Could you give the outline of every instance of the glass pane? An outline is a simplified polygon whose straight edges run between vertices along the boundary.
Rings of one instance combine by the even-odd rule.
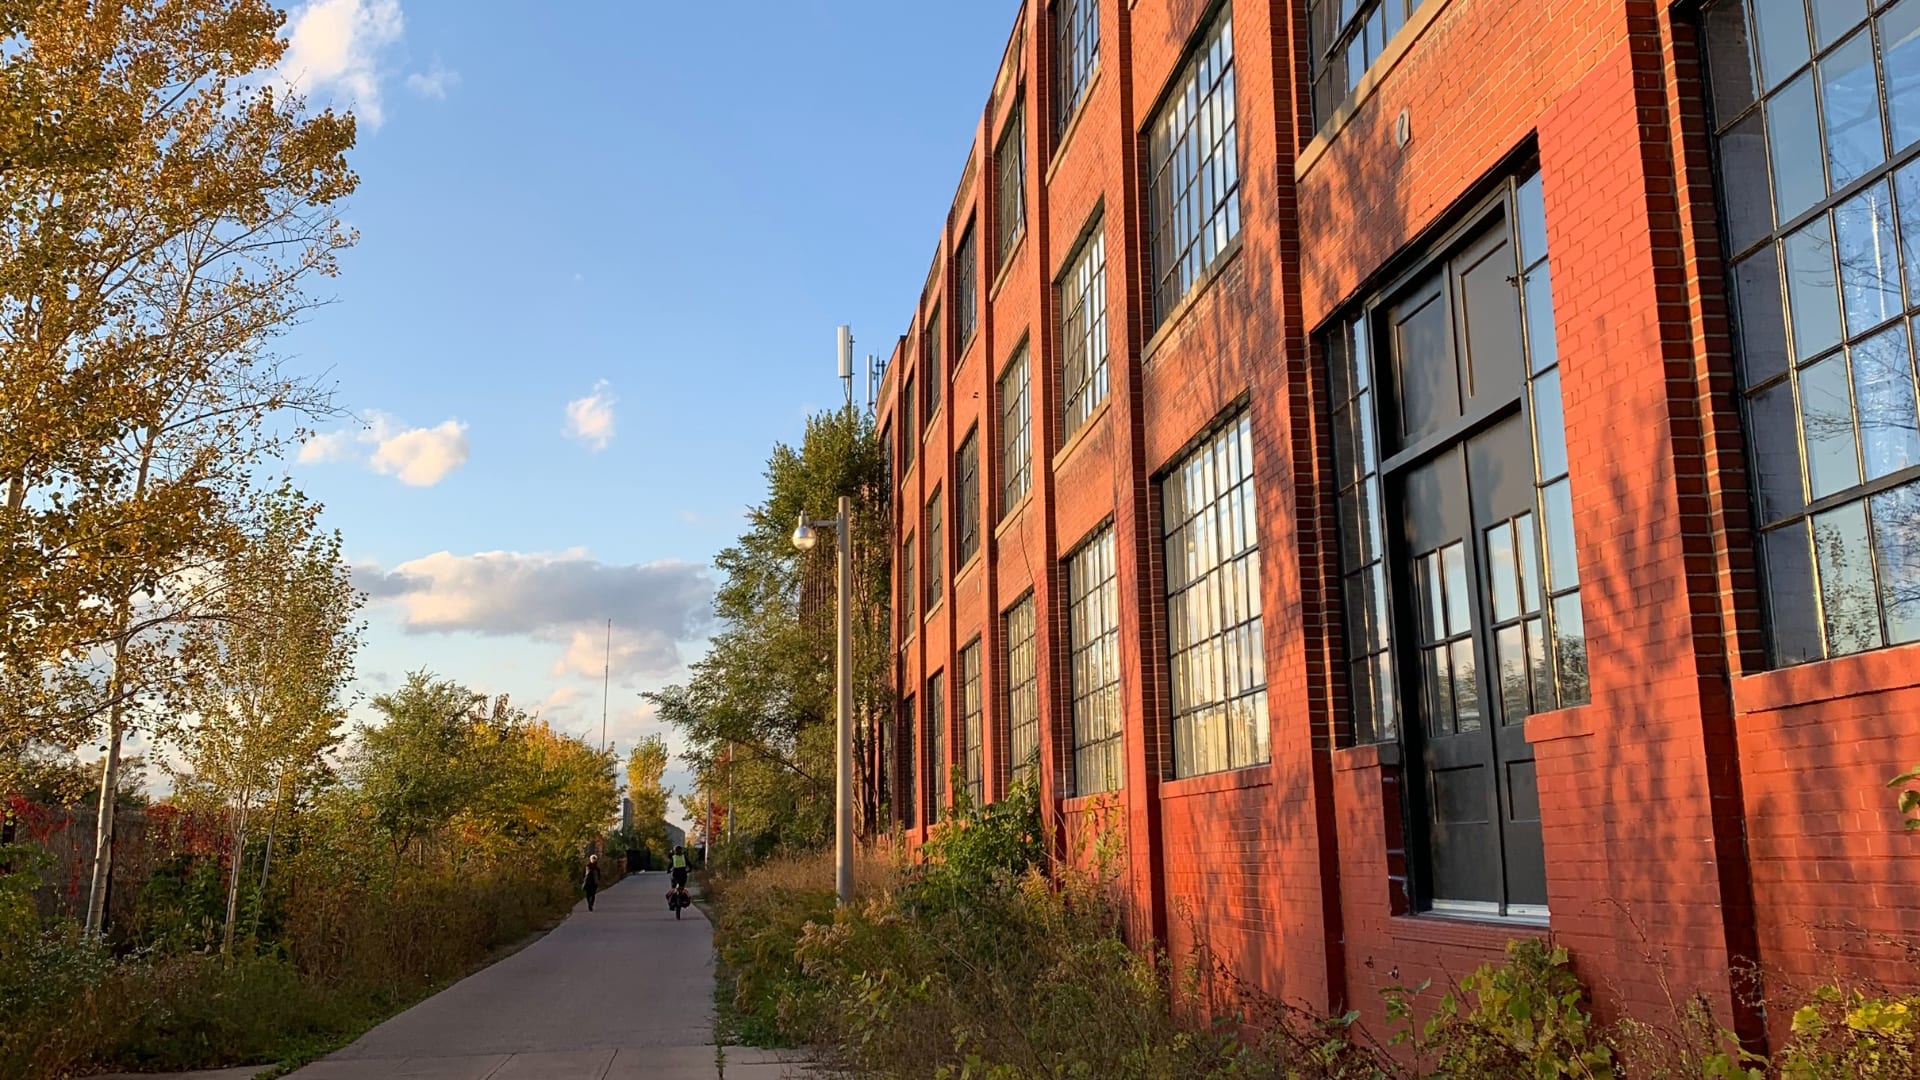
[[[1721,161],[1720,186],[1727,216],[1729,254],[1744,251],[1771,231],[1774,224],[1766,125],[1760,113],[1756,112],[1743,118],[1720,136],[1719,147]]]
[[[1537,547],[1538,539],[1535,529],[1533,514],[1521,514],[1515,521],[1521,582],[1521,604],[1523,612],[1531,614],[1540,609],[1540,585]]]
[[[1446,638],[1445,616],[1444,585],[1438,570],[1439,559],[1437,554],[1430,554],[1420,558],[1417,563],[1416,578],[1418,591],[1426,600],[1421,606],[1421,641],[1426,644]]]
[[[1455,543],[1442,550],[1445,579],[1445,590],[1447,605],[1447,627],[1450,635],[1466,632],[1471,625],[1471,595],[1468,588],[1464,543]]]
[[[1525,275],[1526,332],[1529,355],[1529,371],[1536,373],[1557,363],[1558,357],[1552,293],[1548,265],[1542,265]]]
[[[1452,692],[1452,677],[1449,666],[1447,649],[1441,647],[1428,650],[1423,654],[1430,729],[1435,736],[1446,736],[1454,733],[1454,716]]]
[[[1384,653],[1374,657],[1375,717],[1375,737],[1382,740],[1391,740],[1398,737],[1397,699],[1390,656]]]
[[[1751,396],[1749,405],[1750,441],[1763,521],[1772,522],[1801,510],[1805,505],[1799,440],[1791,384],[1783,381]]]
[[[1517,624],[1500,630],[1496,638],[1498,689],[1502,722],[1509,725],[1522,722],[1531,710],[1529,700],[1530,674],[1525,653],[1525,635],[1521,625]]]
[[[1846,326],[1850,335],[1858,334],[1895,316],[1901,309],[1900,273],[1894,236],[1894,216],[1889,187],[1881,181],[1836,208],[1834,216]]]
[[[1819,129],[1812,76],[1808,73],[1801,76],[1768,101],[1766,107],[1768,140],[1773,166],[1777,219],[1783,223],[1797,216],[1825,197],[1827,191],[1821,157],[1811,146]]]
[[[1801,370],[1800,378],[1801,423],[1807,449],[1808,478],[1812,499],[1819,499],[1860,483],[1847,370],[1843,355],[1837,354]]]
[[[1831,654],[1840,655],[1880,647],[1882,638],[1872,560],[1868,539],[1865,500],[1814,517],[1813,529],[1825,628]]]
[[[1504,523],[1486,531],[1487,558],[1494,620],[1503,623],[1520,615],[1517,560],[1511,523]]]
[[[1454,642],[1451,648],[1451,663],[1456,732],[1463,734],[1480,730],[1482,723],[1473,644],[1471,638]]]
[[[1777,247],[1769,244],[1734,268],[1738,315],[1740,354],[1746,386],[1755,386],[1784,372],[1788,364],[1786,328],[1781,292]]]
[[[1764,87],[1775,86],[1806,61],[1809,55],[1808,35],[1803,0],[1753,0],[1760,66]]]
[[[1764,541],[1768,603],[1769,636],[1775,663],[1785,665],[1820,659],[1824,655],[1819,620],[1819,609],[1814,597],[1812,562],[1806,522],[1798,521],[1791,525],[1765,534]]]
[[[1579,580],[1577,566],[1569,482],[1563,480],[1545,488],[1542,493],[1545,513],[1549,588],[1557,592],[1576,586]]]
[[[1556,369],[1532,380],[1533,417],[1535,427],[1536,455],[1539,479],[1548,480],[1566,474],[1568,466],[1559,373]]]
[[[1861,23],[1866,17],[1865,0],[1817,0],[1812,4],[1816,50],[1823,50],[1851,29]]]
[[[1894,173],[1894,186],[1898,208],[1899,231],[1904,252],[1909,304],[1920,303],[1920,164],[1911,164]],[[1920,0],[1907,0],[1911,3],[1920,4]],[[1920,5],[1914,9],[1920,12]]]
[[[1536,711],[1545,711],[1554,707],[1555,699],[1553,684],[1553,673],[1545,643],[1545,619],[1535,618],[1525,621],[1528,656],[1534,695],[1534,707]]]
[[[1916,411],[1913,361],[1909,347],[1907,327],[1902,323],[1851,347],[1851,360],[1855,398],[1866,479],[1878,479],[1920,462],[1920,415]]]
[[[1590,699],[1588,657],[1580,593],[1574,592],[1558,598],[1553,603],[1555,653],[1560,706],[1572,706],[1587,703]]]
[[[1902,0],[1884,11],[1878,21],[1884,73],[1894,150],[1899,151],[1920,139],[1920,0]]]
[[[1752,103],[1755,95],[1745,14],[1740,0],[1720,0],[1705,11],[1708,56],[1716,112],[1722,124]]]
[[[1909,485],[1876,495],[1872,501],[1872,516],[1880,580],[1880,597],[1885,609],[1887,635],[1889,644],[1920,641],[1920,484]]]
[[[1802,362],[1820,354],[1840,341],[1841,332],[1832,245],[1827,218],[1823,215],[1785,239],[1786,277],[1796,359]]]
[[[1520,186],[1516,193],[1516,214],[1519,236],[1521,267],[1527,267],[1547,256],[1547,249],[1541,177],[1537,172]]]
[[[1826,127],[1828,165],[1832,187],[1836,190],[1859,178],[1884,161],[1885,154],[1880,119],[1879,96],[1870,34],[1860,33],[1821,60],[1819,69]],[[1824,8],[1836,0],[1821,0],[1816,9]]]

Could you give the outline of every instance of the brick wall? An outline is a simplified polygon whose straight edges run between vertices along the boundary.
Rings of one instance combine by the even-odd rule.
[[[1427,0],[1324,131],[1312,129],[1304,4],[1239,0],[1232,8],[1242,228],[1233,251],[1157,331],[1150,311],[1140,134],[1214,4],[1201,0],[1101,0],[1099,70],[1063,138],[1053,132],[1053,43],[1047,6],[1033,0],[1020,12],[921,299],[883,385],[882,421],[895,414],[929,314],[952,288],[951,253],[970,214],[979,222],[980,330],[966,352],[947,342],[952,385],[899,490],[898,522],[918,535],[925,498],[938,485],[952,513],[952,453],[971,427],[981,432],[983,557],[949,569],[944,600],[900,634],[899,686],[922,694],[927,673],[953,670],[957,648],[982,640],[989,777],[1003,777],[1004,611],[1031,589],[1037,608],[1043,797],[1057,854],[1082,859],[1099,836],[1111,836],[1136,938],[1164,940],[1178,963],[1204,955],[1265,992],[1318,1009],[1358,1008],[1377,1021],[1382,987],[1460,976],[1533,927],[1432,918],[1413,910],[1401,795],[1414,772],[1397,746],[1349,746],[1326,385],[1309,334],[1398,272],[1494,185],[1537,166],[1542,174],[1593,689],[1591,704],[1531,717],[1526,733],[1537,755],[1551,922],[1606,1012],[1662,1013],[1668,987],[1706,993],[1723,1019],[1758,1040],[1763,1018],[1742,1004],[1730,968],[1757,963],[1776,986],[1819,977],[1836,964],[1893,981],[1913,981],[1892,939],[1920,937],[1920,875],[1882,782],[1920,754],[1920,648],[1908,647],[1783,672],[1764,669],[1700,78],[1691,24],[1665,0]],[[1233,773],[1172,779],[1165,586],[1157,476],[1214,422],[1240,407],[1251,413],[1272,750],[1269,764]],[[1105,800],[1073,797],[1064,557],[1105,522],[1115,529],[1126,728],[1124,787]],[[1106,241],[1110,396],[1080,432],[1063,437],[1058,279],[1090,227]],[[1031,495],[1020,507],[1000,507],[998,375],[1021,341],[1029,342],[1034,462]],[[992,152],[1015,96],[1026,104],[1025,232],[1003,265],[994,265]],[[959,760],[958,698],[948,702],[950,762]]]

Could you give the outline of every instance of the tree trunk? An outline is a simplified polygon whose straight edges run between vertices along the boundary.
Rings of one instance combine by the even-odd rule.
[[[108,886],[112,871],[115,818],[120,759],[124,733],[125,715],[123,674],[127,651],[126,630],[126,607],[123,603],[116,638],[113,674],[109,683],[110,704],[108,741],[102,764],[102,777],[98,801],[95,851],[92,865],[88,907],[84,927],[89,936],[103,936],[106,928]]]
[[[229,958],[232,954],[239,890],[240,874],[244,856],[245,834],[250,802],[250,797],[243,796],[239,810],[235,831],[235,839],[222,947],[222,955]]]

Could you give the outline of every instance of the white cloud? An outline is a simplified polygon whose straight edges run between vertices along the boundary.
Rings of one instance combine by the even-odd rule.
[[[431,428],[407,428],[387,414],[371,410],[367,423],[359,431],[339,430],[313,435],[302,446],[296,458],[302,465],[362,460],[370,470],[382,475],[392,475],[408,486],[433,486],[468,460],[470,453],[466,423],[451,418]]]
[[[366,566],[355,567],[354,582],[371,597],[398,607],[404,631],[414,634],[468,632],[491,636],[524,636],[562,648],[551,673],[600,679],[606,654],[606,619],[613,619],[612,668],[616,676],[663,676],[679,669],[682,645],[702,636],[711,607],[712,585],[705,567],[677,561],[624,565],[604,564],[578,549],[554,554],[491,551],[461,556],[442,551],[386,569]]]
[[[426,72],[413,72],[407,76],[406,84],[409,89],[420,96],[437,100],[444,100],[451,89],[459,85],[461,78],[458,72],[444,67],[437,58]]]
[[[614,409],[617,399],[611,394],[610,385],[606,380],[598,380],[589,396],[570,401],[566,407],[565,435],[589,446],[595,452],[603,450],[612,442],[615,435],[615,420]]]
[[[403,484],[420,487],[433,486],[469,459],[469,446],[464,423],[450,419],[432,428],[416,428],[402,431],[380,440],[369,462],[371,469],[383,475],[395,475]]]
[[[384,120],[378,60],[382,52],[399,41],[404,33],[404,19],[399,0],[312,0],[290,16],[289,44],[280,67],[282,77],[296,90],[308,94],[334,93],[346,99],[369,128],[377,129]]]

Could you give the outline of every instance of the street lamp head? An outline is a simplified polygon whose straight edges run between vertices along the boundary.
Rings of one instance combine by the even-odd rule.
[[[795,548],[802,552],[812,551],[817,541],[817,535],[803,513],[794,531],[791,538]]]

